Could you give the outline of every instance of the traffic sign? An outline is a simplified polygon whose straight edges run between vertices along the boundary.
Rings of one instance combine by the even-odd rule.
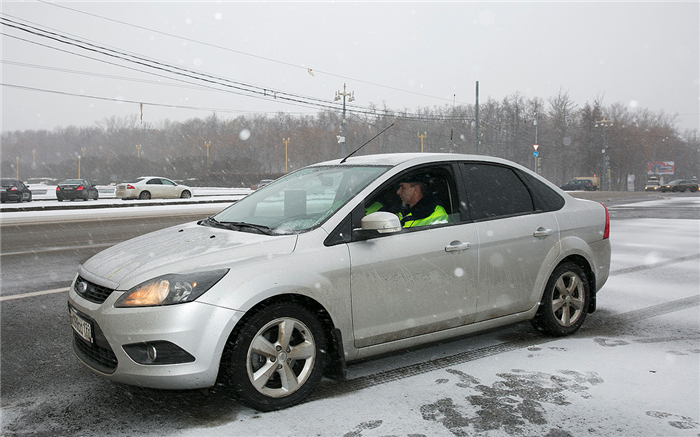
[[[534,144],[536,145],[533,145],[534,150],[537,151],[537,150],[539,146],[540,145]]]
[[[534,151],[533,154],[534,157],[538,157],[539,156],[539,152],[538,151]]]

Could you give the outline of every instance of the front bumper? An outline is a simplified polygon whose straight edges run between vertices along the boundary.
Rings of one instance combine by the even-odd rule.
[[[158,307],[134,308],[114,308],[113,303],[124,293],[115,291],[101,304],[91,302],[83,298],[71,287],[69,294],[69,305],[78,315],[92,324],[93,341],[92,345],[73,330],[73,349],[77,358],[91,370],[110,380],[123,383],[161,389],[190,389],[211,387],[215,384],[224,347],[233,328],[242,316],[242,312],[196,302]],[[151,363],[144,353],[151,345],[158,349],[159,356],[170,354],[174,350],[182,356],[189,356],[193,359],[177,359],[177,364],[161,364],[158,359]]]

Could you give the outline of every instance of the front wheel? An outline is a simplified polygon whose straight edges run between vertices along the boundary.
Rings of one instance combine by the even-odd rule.
[[[232,394],[239,402],[261,411],[271,411],[281,409],[300,403],[311,393],[320,381],[324,367],[326,350],[324,330],[320,322],[306,309],[296,304],[283,302],[270,305],[257,310],[246,320],[242,321],[242,328],[230,338],[222,359],[222,375]]]
[[[549,279],[537,312],[532,322],[533,326],[539,330],[554,336],[563,336],[572,334],[580,328],[584,321],[588,310],[590,293],[588,280],[583,269],[576,264],[567,261],[556,268]]]
[[[191,194],[190,191],[186,190],[184,190],[181,194],[180,198],[186,199],[191,198]]]

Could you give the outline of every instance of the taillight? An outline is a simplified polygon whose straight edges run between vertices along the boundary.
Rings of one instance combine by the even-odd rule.
[[[133,185],[127,184],[126,189],[135,189],[135,187]]]
[[[605,223],[603,239],[608,239],[610,234],[610,223],[609,212],[606,206],[604,205],[603,205],[605,212]]]
[[[56,188],[56,191],[60,191],[60,187],[58,185]]]
[[[17,187],[13,187],[15,186],[11,187],[10,191],[16,191],[18,190]]]
[[[79,190],[83,190],[83,186],[80,186],[76,189]]]

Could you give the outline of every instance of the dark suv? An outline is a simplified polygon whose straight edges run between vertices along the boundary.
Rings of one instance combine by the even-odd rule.
[[[596,190],[596,188],[592,181],[588,179],[575,179],[568,182],[560,187],[562,190],[569,191],[583,190],[586,191],[592,191]]]

